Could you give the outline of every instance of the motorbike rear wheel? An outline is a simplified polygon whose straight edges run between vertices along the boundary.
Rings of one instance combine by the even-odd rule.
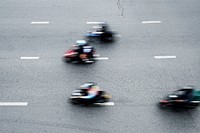
[[[169,106],[168,105],[168,104],[160,102],[159,101],[158,106],[159,108],[163,109]]]
[[[69,63],[73,62],[72,61],[72,59],[70,58],[65,58],[65,61]]]

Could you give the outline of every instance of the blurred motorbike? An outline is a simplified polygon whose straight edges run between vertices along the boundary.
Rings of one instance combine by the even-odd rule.
[[[63,56],[64,61],[68,62],[69,63],[92,63],[96,61],[95,58],[96,58],[100,55],[98,54],[96,54],[96,52],[93,48],[92,50],[88,48],[84,49],[85,51],[87,50],[91,50],[90,52],[86,52],[80,53],[78,52],[76,46],[72,46],[68,51],[67,50]],[[87,47],[89,46],[84,46]]]
[[[200,90],[198,90],[191,88],[185,88],[172,92],[174,93],[170,94],[163,99],[159,101],[159,106],[162,108],[168,107],[179,108],[194,108],[198,106],[199,106],[200,102]]]
[[[87,24],[91,24],[93,25],[91,29],[87,32],[86,37],[87,41],[91,42],[96,41],[104,41],[108,42],[115,41],[116,39],[117,33],[116,33],[112,31],[108,30],[108,26],[106,22],[87,22]]]
[[[100,103],[104,103],[108,102],[111,98],[111,95],[109,94],[105,91],[100,90],[96,91],[99,92],[93,97],[92,98],[88,96],[88,88],[91,88],[89,87],[94,86],[94,83],[87,83],[85,84],[79,88],[73,91],[73,92],[70,97],[70,99],[71,103],[75,104],[88,105],[92,105]]]

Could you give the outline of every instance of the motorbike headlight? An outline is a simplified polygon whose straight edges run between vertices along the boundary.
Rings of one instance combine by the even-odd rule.
[[[111,99],[113,97],[111,95],[107,94],[103,95],[103,97],[107,99]]]

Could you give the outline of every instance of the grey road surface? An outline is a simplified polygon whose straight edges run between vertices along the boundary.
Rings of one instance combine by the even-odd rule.
[[[84,133],[88,132],[103,133],[196,133],[200,133],[200,118],[199,109],[179,111],[161,110],[156,105],[159,100],[167,94],[175,90],[179,87],[188,84],[200,87],[200,29],[199,31],[200,23],[200,0],[72,0],[0,0],[0,102],[27,102],[28,106],[0,106],[0,133]],[[100,55],[104,57],[109,57],[109,60],[101,61],[89,65],[67,64],[60,59],[69,46],[79,39],[83,39],[86,31],[91,27],[85,24],[88,21],[107,21],[113,30],[118,32],[121,37],[116,43],[104,44],[96,43],[92,44]],[[102,89],[111,93],[113,97],[114,106],[96,107],[86,107],[74,106],[68,103],[68,97],[75,88],[88,81],[92,81],[97,82]],[[154,56],[177,56],[173,59],[155,59]],[[33,60],[21,60],[20,57],[39,57],[39,59]],[[35,25],[30,22],[49,21],[49,24],[43,24]],[[150,24],[144,24],[143,21],[159,21],[162,23]]]

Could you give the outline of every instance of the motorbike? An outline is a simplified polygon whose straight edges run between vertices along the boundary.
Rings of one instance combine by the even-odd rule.
[[[89,30],[88,31],[86,35],[86,40],[89,42],[98,41],[111,42],[116,40],[117,35],[118,34],[112,31],[108,30],[108,25],[104,22],[87,22],[87,24],[91,24],[94,26]]]
[[[98,41],[111,42],[115,40],[116,40],[116,35],[115,37],[116,33],[111,31],[103,32],[93,32],[89,31],[86,35],[86,40],[89,42]]]
[[[192,90],[185,89],[181,89],[176,91],[171,94],[170,94],[163,99],[159,101],[159,107],[162,108],[168,107],[177,108],[194,108],[198,106],[199,106],[200,102],[200,90],[190,89]],[[188,92],[189,90],[189,94]]]
[[[70,100],[72,104],[76,104],[87,105],[94,105],[100,103],[104,103],[108,102],[111,98],[111,95],[104,91],[98,91],[98,95],[93,98],[89,99],[82,98],[81,96],[85,96],[86,94],[86,93],[85,89],[78,89],[74,90],[70,97]]]
[[[75,51],[77,50],[72,48],[67,51],[65,53],[63,57],[64,61],[68,62],[69,63],[92,63],[96,61],[95,58],[96,58],[100,55],[98,53],[97,55],[95,51],[92,51],[94,52],[88,54],[88,53],[77,54],[79,53]]]

